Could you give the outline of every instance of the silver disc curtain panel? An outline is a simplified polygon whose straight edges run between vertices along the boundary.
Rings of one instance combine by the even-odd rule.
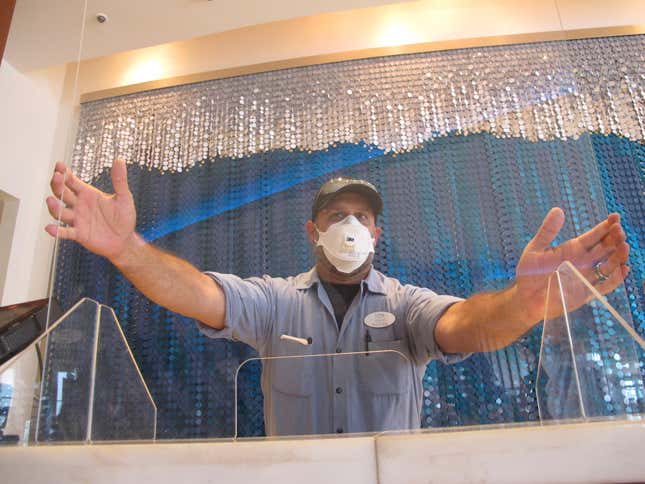
[[[286,276],[309,270],[315,261],[304,228],[316,189],[327,179],[341,175],[366,179],[378,186],[386,205],[378,223],[385,228],[375,254],[375,268],[404,282],[463,297],[482,290],[501,289],[511,283],[520,253],[552,205],[562,207],[568,217],[561,238],[578,235],[612,212],[620,212],[631,248],[627,284],[608,299],[632,322],[639,333],[645,335],[645,259],[643,233],[645,226],[645,35],[462,49],[338,62],[209,81],[84,103],[71,164],[80,178],[111,192],[109,168],[115,158],[125,159],[138,213],[137,230],[148,240],[185,258],[201,269],[247,276],[259,275]],[[149,302],[105,260],[70,242],[61,242],[54,292],[66,309],[85,296],[113,306],[158,407],[159,438],[228,437],[234,435],[234,415],[237,408],[241,436],[264,435],[259,364],[244,365],[235,399],[235,371],[255,351],[240,343],[208,339],[199,333],[194,322]],[[537,420],[536,379],[542,327],[538,326],[513,345],[497,352],[476,355],[457,365],[429,364],[424,377],[423,427],[441,427]],[[620,371],[631,399],[628,409],[636,413],[645,411],[641,367],[626,369],[607,352],[600,355],[603,364]],[[605,415],[615,413],[612,397],[606,399]],[[601,340],[611,334],[590,335]]]

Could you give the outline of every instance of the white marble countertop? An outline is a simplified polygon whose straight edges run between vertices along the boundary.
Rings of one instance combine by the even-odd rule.
[[[255,439],[173,442],[78,445],[51,445],[0,448],[0,466],[4,482],[37,483],[65,482],[70,483],[208,483],[212,482],[241,483],[274,482],[282,484],[299,483],[315,484],[328,482],[357,484],[485,482],[497,483],[510,482],[645,482],[645,464],[642,447],[645,442],[645,421],[636,421],[573,423],[558,425],[516,425],[508,427],[484,427],[417,431],[385,434],[291,439]]]

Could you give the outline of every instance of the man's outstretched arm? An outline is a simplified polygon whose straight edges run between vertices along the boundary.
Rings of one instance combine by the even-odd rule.
[[[602,295],[612,291],[622,283],[629,271],[627,264],[629,248],[618,214],[611,214],[608,218],[580,236],[552,248],[551,244],[562,228],[564,221],[564,214],[560,208],[554,208],[547,215],[537,233],[524,249],[516,270],[516,279],[513,285],[501,291],[477,294],[450,307],[436,324],[434,333],[436,342],[445,353],[456,353],[493,351],[511,344],[544,318],[546,306],[547,286],[550,275],[563,261],[568,260],[591,282]],[[547,317],[554,317],[562,312],[553,290],[547,307],[554,309]],[[569,301],[569,311],[586,303],[586,294],[579,294],[577,300]],[[600,263],[600,271],[609,277],[604,281],[598,281],[594,269],[595,263]]]
[[[126,164],[118,159],[112,166],[111,174],[115,193],[111,195],[105,193],[80,180],[62,163],[57,163],[51,182],[52,193],[57,197],[47,197],[47,205],[50,213],[56,220],[60,220],[67,225],[48,224],[45,229],[50,235],[76,241],[88,250],[107,258],[147,297],[160,305],[178,313],[198,320],[217,329],[224,327],[225,313],[225,297],[223,291],[215,281],[201,272],[188,262],[169,253],[163,251],[146,242],[135,232],[136,212],[133,198],[128,186]]]

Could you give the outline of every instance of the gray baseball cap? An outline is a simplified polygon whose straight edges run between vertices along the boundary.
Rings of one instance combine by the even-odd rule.
[[[366,197],[372,208],[375,216],[379,215],[383,208],[383,201],[378,191],[374,185],[364,180],[339,177],[325,182],[320,188],[314,199],[312,207],[312,220],[314,220],[318,212],[323,208],[336,196],[342,193],[349,192],[358,193]]]

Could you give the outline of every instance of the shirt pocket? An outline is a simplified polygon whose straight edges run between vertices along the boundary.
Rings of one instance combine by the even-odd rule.
[[[358,356],[358,372],[359,380],[358,385],[363,391],[373,395],[398,395],[411,392],[411,365],[406,347],[402,340],[371,341],[367,342],[367,353]]]
[[[286,395],[298,397],[308,397],[312,395],[314,385],[313,374],[314,361],[318,357],[311,357],[312,351],[311,345],[307,346],[290,343],[287,348],[284,348],[284,354],[279,357],[268,360],[270,367],[270,384],[273,389],[278,392]]]

